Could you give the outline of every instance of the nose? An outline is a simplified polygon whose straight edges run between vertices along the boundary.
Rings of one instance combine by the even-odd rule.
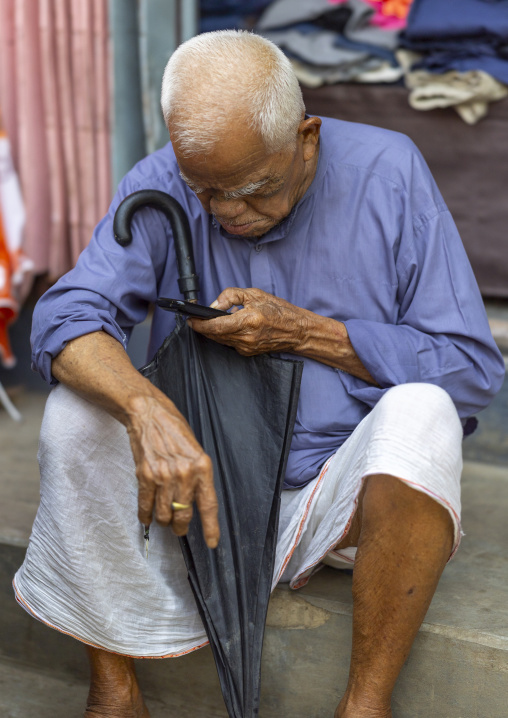
[[[213,214],[214,214],[221,218],[229,220],[237,218],[245,211],[246,203],[241,198],[223,199],[216,197],[212,197],[210,201],[210,208]]]

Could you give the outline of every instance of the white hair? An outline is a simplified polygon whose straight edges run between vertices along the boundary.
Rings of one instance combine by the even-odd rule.
[[[268,152],[277,152],[296,143],[297,129],[305,111],[301,90],[289,60],[276,45],[264,38],[247,31],[223,30],[199,35],[180,45],[167,63],[162,83],[161,104],[165,121],[184,157],[210,151],[225,133],[235,117],[248,123],[249,127],[260,134]]]

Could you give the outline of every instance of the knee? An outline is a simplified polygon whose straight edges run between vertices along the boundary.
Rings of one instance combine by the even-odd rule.
[[[442,388],[432,384],[424,383],[409,383],[395,386],[388,390],[380,400],[386,407],[390,407],[398,411],[408,410],[417,414],[425,412],[431,415],[434,414],[447,419],[455,423],[460,423],[456,408],[449,394]]]
[[[430,438],[442,435],[449,441],[453,440],[460,446],[463,434],[462,427],[457,411],[449,394],[443,389],[435,385],[424,383],[410,383],[396,386],[387,391],[379,402],[381,412],[387,416],[394,416],[399,425],[422,432]]]

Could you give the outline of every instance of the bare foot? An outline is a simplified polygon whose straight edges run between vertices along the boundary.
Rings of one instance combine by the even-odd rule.
[[[371,705],[367,702],[360,705],[357,704],[353,705],[352,701],[348,700],[344,697],[335,712],[334,718],[392,718],[392,713],[390,708],[385,708]]]
[[[384,712],[373,712],[368,709],[365,710],[352,708],[351,710],[348,709],[344,712],[339,712],[338,708],[333,718],[392,718],[392,711]]]
[[[139,689],[124,697],[117,695],[113,697],[109,696],[102,696],[96,692],[91,688],[87,703],[87,707],[84,714],[84,718],[150,718],[150,715],[145,705]]]
[[[87,707],[85,711],[84,718],[150,718],[150,715],[146,707],[142,701],[138,707],[127,707],[98,705]]]

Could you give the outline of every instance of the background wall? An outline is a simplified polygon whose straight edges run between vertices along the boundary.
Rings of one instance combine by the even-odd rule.
[[[198,32],[198,0],[109,0],[114,79],[113,89],[112,145],[113,189],[132,166],[148,153],[162,147],[169,139],[160,108],[160,90],[163,72],[168,59],[177,46]]]

